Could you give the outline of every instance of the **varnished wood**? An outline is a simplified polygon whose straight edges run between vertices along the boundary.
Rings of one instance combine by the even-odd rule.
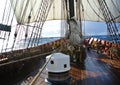
[[[89,53],[87,50],[87,57],[84,64],[74,65],[76,64],[71,64],[70,76],[72,77],[71,84],[74,85],[120,85],[120,61],[118,60],[112,60],[107,56],[99,54],[97,54],[97,53],[93,51],[89,51]],[[45,78],[47,77],[47,73],[48,72],[44,71],[39,78],[35,83],[35,85],[45,85]]]
[[[120,74],[119,71],[120,73],[120,66],[118,66],[118,69],[114,70],[114,68],[111,62],[113,62],[113,60],[112,60],[108,57],[104,55],[100,55],[99,53],[99,56],[96,52],[90,51],[91,52],[87,52],[87,57],[85,61],[84,65],[73,66],[71,68],[70,75],[76,80],[75,85],[120,85],[120,76],[117,75]],[[114,61],[115,63],[113,64],[117,64],[120,62],[115,62],[115,59]]]

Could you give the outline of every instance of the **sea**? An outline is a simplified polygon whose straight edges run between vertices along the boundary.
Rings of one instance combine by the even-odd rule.
[[[44,38],[40,38],[39,41],[39,45],[40,45],[54,41],[60,39],[62,37],[42,37]],[[98,39],[107,41],[112,42],[113,42],[113,41],[110,36],[106,35],[94,35],[90,36],[84,36],[84,38],[89,38],[89,37]],[[34,44],[38,44],[36,43],[34,42]],[[24,45],[22,43],[19,44]],[[23,41],[24,41],[24,40],[23,39]],[[23,46],[22,45],[22,47],[23,47]]]
[[[39,41],[39,45],[40,45],[54,41],[60,39],[62,37],[43,37],[45,38],[40,38]],[[112,40],[110,36],[106,35],[93,35],[91,36],[85,36],[85,38],[89,38],[90,37],[98,39],[107,41],[112,42]],[[34,44],[36,44],[35,41]],[[24,41],[24,40],[23,39],[23,41]],[[20,42],[20,44],[21,44],[21,43]]]
[[[17,44],[21,46],[19,47],[25,47],[24,44],[26,41],[26,45],[29,41],[32,41],[33,39],[34,43],[33,41],[31,45],[31,42],[29,46],[31,47],[35,47],[33,46],[37,44],[40,45],[45,44],[59,39],[62,37],[44,37],[42,38],[37,39],[37,42],[34,41],[34,38],[30,40],[31,39],[24,40],[26,39],[23,39],[18,42],[20,44]]]
[[[60,39],[62,37],[45,37],[38,39],[39,41],[38,45],[40,45],[54,41]],[[85,38],[89,38],[90,37],[103,40],[107,41],[112,42],[112,38],[111,40],[110,36],[106,35],[94,35],[90,36],[85,36]],[[17,45],[14,49],[15,50],[22,49],[26,48],[27,44],[29,40],[30,39],[26,40],[26,42],[25,41],[24,39],[23,39],[19,41],[18,40]],[[31,43],[29,47],[33,47],[37,45],[36,44],[38,43],[34,42],[33,41],[34,45],[32,44],[31,46]],[[7,51],[11,51],[10,47],[8,50],[7,48]],[[25,44],[25,42],[26,43],[26,47]],[[4,53],[4,50],[3,51]]]
[[[89,38],[90,37],[98,39],[107,41],[112,42],[113,41],[110,36],[106,35],[93,35],[91,36],[85,36],[85,38]],[[46,37],[44,38],[40,38],[39,44],[43,44],[47,43],[60,39],[62,37]]]
[[[91,35],[93,36],[89,36],[97,39],[108,41],[111,42],[113,42],[112,38],[108,35]]]

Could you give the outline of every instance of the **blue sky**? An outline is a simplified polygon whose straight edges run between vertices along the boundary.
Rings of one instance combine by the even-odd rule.
[[[88,35],[106,35],[107,33],[107,31],[106,24],[102,22],[94,22],[86,21],[84,25],[83,23],[83,35],[85,30],[85,34]],[[53,20],[55,21],[49,21],[45,22],[44,26],[43,27],[42,33],[42,37],[59,37],[60,35],[61,29],[61,25],[60,27],[61,23],[61,22],[57,20]]]
[[[107,28],[105,23],[101,22],[94,22],[86,21],[85,24],[85,28],[84,25],[83,26],[83,31],[85,29],[85,34],[96,35],[106,35],[107,33]]]

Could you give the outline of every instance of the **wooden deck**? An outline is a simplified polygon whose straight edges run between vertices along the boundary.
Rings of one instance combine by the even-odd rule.
[[[92,51],[88,52],[87,53],[87,57],[85,61],[84,65],[79,65],[71,64],[70,76],[72,77],[72,85],[120,85],[120,61],[118,60],[112,60],[108,57],[104,55],[97,54],[96,52]],[[36,80],[34,85],[46,85],[45,83],[45,79],[47,76],[47,72],[44,70],[43,72],[37,80]]]

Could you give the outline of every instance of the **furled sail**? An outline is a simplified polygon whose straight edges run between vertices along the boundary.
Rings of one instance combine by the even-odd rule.
[[[27,23],[28,21],[28,16],[30,15],[31,17],[30,22],[36,22],[37,20],[37,18],[36,18],[41,5],[42,5],[42,1],[46,2],[46,0],[10,0],[13,8],[14,8],[14,12],[16,16],[18,24],[19,23]],[[82,5],[80,5],[81,9],[81,13],[85,15],[81,17],[84,17],[84,20],[93,21],[104,21],[104,19],[102,11],[101,12],[100,7],[98,1],[99,0],[80,0]],[[66,0],[48,0],[52,2],[53,1],[52,5],[51,5],[47,19],[48,20],[61,20],[62,9],[60,8],[64,5],[63,4],[62,2]],[[108,7],[110,11],[114,17],[115,20],[119,22],[120,20],[120,4],[119,6],[120,0],[105,0]],[[75,1],[75,6],[78,0],[73,0]],[[44,10],[44,8],[41,9]],[[48,4],[47,2],[46,5]],[[76,11],[76,6],[75,9]]]
[[[81,33],[79,24],[78,24],[76,19],[74,18],[76,17],[72,17],[69,21],[70,27],[68,28],[70,29],[66,31],[66,38],[67,38],[69,43],[74,46],[76,45],[80,45],[82,42],[82,36],[80,35],[83,35],[79,33]]]

